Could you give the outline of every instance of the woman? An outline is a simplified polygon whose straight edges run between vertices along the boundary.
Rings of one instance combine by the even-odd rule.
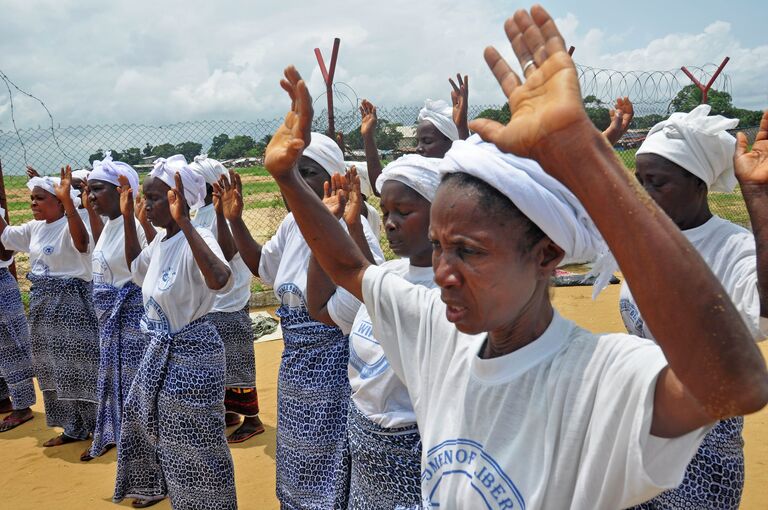
[[[594,128],[583,108],[576,70],[551,17],[538,5],[530,13],[519,11],[504,26],[528,79],[523,85],[494,48],[487,48],[485,58],[508,97],[513,116],[507,126],[489,120],[474,121],[471,128],[497,146],[474,139],[455,143],[441,167],[444,177],[431,208],[430,234],[437,290],[415,285],[367,263],[320,202],[311,194],[292,167],[307,139],[302,127],[312,118],[311,99],[295,68],[288,68],[282,86],[291,93],[293,108],[269,144],[264,165],[276,179],[318,261],[335,282],[363,301],[372,319],[373,331],[392,367],[402,367],[400,374],[412,398],[422,440],[422,493],[424,505],[445,508],[626,508],[677,484],[709,426],[718,419],[760,410],[768,400],[768,380],[764,360],[719,283],[684,238],[631,181],[601,133]],[[599,250],[602,243],[590,215],[613,252],[659,342],[586,332],[557,314],[550,303],[549,280],[562,255]],[[688,307],[670,312],[682,300]],[[660,257],[665,264],[648,263]]]
[[[97,378],[99,354],[97,324],[92,302],[91,238],[76,208],[79,202],[71,185],[71,168],[61,170],[61,178],[33,177],[26,183],[31,192],[31,204],[34,220],[17,227],[8,225],[0,219],[0,249],[29,252],[31,270],[27,277],[32,284],[30,291],[29,319],[34,371],[43,394],[46,419],[48,427],[63,427],[63,433],[45,442],[43,446],[49,447],[86,439],[93,432],[97,406]]]
[[[224,215],[221,200],[213,197],[213,187],[221,176],[229,174],[221,163],[206,156],[196,156],[194,162],[188,166],[206,181],[205,205],[198,209],[192,222],[195,227],[208,229],[216,239],[234,275],[235,283],[230,291],[217,297],[208,319],[216,329],[224,344],[226,359],[226,385],[225,402],[227,427],[240,423],[240,415],[244,416],[243,422],[228,438],[228,443],[241,443],[265,430],[258,416],[259,410],[256,383],[253,333],[249,312],[251,274],[238,252]]]
[[[0,432],[8,431],[34,418],[31,407],[37,401],[32,379],[34,375],[31,356],[28,325],[17,281],[8,269],[13,263],[13,252],[0,248],[0,405],[5,404],[0,412],[11,412],[0,423]],[[0,218],[5,218],[5,210],[0,206]]]
[[[636,178],[654,200],[671,219],[704,260],[723,286],[755,338],[761,341],[768,330],[768,305],[768,278],[758,272],[758,267],[768,267],[768,253],[755,247],[768,246],[768,230],[764,226],[768,205],[765,192],[767,186],[746,171],[745,139],[740,140],[741,148],[736,154],[736,139],[725,130],[736,128],[739,120],[709,115],[710,107],[702,104],[689,113],[674,113],[669,119],[655,125],[636,153]],[[688,468],[681,485],[640,506],[649,509],[735,509],[739,507],[744,481],[743,416],[721,421],[708,434]],[[731,193],[738,179],[754,229],[754,234],[711,213],[708,204],[708,190]],[[620,295],[620,310],[627,330],[632,334],[651,339],[655,339],[638,309],[628,285],[623,283]],[[758,138],[755,146],[759,150],[768,144],[764,139]],[[763,123],[768,126],[768,113]]]
[[[315,508],[320,509],[347,508],[349,466],[346,426],[350,389],[346,374],[349,353],[347,336],[338,328],[325,325],[309,315],[306,303],[307,266],[310,251],[290,212],[279,226],[277,232],[263,247],[254,241],[242,218],[242,194],[238,175],[233,173],[234,183],[220,179],[225,216],[230,223],[238,249],[252,273],[274,288],[281,305],[277,311],[284,337],[285,346],[278,375],[277,474],[277,496],[283,508]],[[309,133],[307,147],[298,162],[298,171],[316,199],[323,195],[324,187],[332,175],[344,172],[343,154],[334,141],[319,133]],[[366,239],[371,251],[383,259],[376,237],[364,221]]]
[[[98,381],[98,410],[93,442],[90,449],[81,456],[81,460],[88,461],[114,447],[119,441],[123,406],[147,345],[147,338],[140,329],[140,320],[144,311],[141,288],[133,283],[130,267],[126,264],[125,251],[124,221],[120,208],[119,177],[127,179],[132,190],[138,190],[139,178],[135,170],[125,162],[113,161],[108,153],[104,159],[95,161],[87,183],[89,208],[97,216],[105,216],[107,220],[97,238],[92,257],[94,282],[93,295],[94,306],[98,319],[100,343],[100,355]],[[146,219],[143,209],[138,208],[140,225],[136,232],[141,248],[154,239],[156,232]]]
[[[141,249],[134,219],[132,192],[125,177],[121,177],[121,210],[124,222],[125,256],[137,285],[141,284],[145,311],[141,321],[142,330],[148,337],[148,346],[139,366],[124,407],[118,447],[117,481],[113,501],[118,502],[127,497],[139,498],[138,506],[146,506],[168,495],[173,509],[236,509],[237,505],[232,461],[225,437],[224,404],[225,353],[221,338],[206,318],[218,294],[228,292],[232,286],[231,272],[217,243],[209,231],[192,227],[187,210],[202,207],[205,194],[204,180],[189,169],[183,155],[158,159],[143,186],[147,219],[154,225],[165,229],[165,235],[156,237],[146,248]]]
[[[349,334],[349,360],[348,375],[352,392],[347,423],[351,458],[351,473],[349,509],[406,508],[420,508],[421,442],[412,403],[407,389],[397,376],[372,333],[370,317],[364,305],[351,313],[345,308],[337,306],[336,295],[347,291],[338,291],[313,258],[308,270],[308,302],[310,314],[327,324],[336,325]],[[386,166],[375,184],[380,193],[387,238],[393,251],[402,258],[386,262],[380,266],[412,283],[430,288],[434,287],[431,259],[432,249],[428,236],[430,206],[440,181],[438,170],[440,160],[409,155],[400,158]],[[344,218],[351,233],[360,221],[359,201],[357,193],[352,193],[344,211]]]

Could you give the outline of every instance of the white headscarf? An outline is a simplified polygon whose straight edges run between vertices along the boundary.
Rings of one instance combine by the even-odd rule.
[[[444,135],[452,141],[459,140],[459,135],[458,130],[453,120],[453,107],[443,100],[435,100],[427,99],[424,106],[420,111],[418,117],[418,122],[427,121],[431,123]]]
[[[465,141],[456,141],[446,154],[440,166],[441,174],[459,172],[471,175],[489,184],[511,200],[515,206],[571,257],[584,260],[593,260],[609,251],[601,235],[579,200],[562,184],[543,170],[536,161],[501,152],[495,145],[485,142],[477,135],[473,135]],[[595,296],[610,280],[612,269],[598,262],[592,272],[597,276],[595,284]]]
[[[157,178],[161,180],[171,188],[175,188],[175,174],[179,172],[184,189],[184,196],[190,209],[193,210],[199,209],[205,205],[206,190],[205,181],[202,176],[190,169],[183,155],[179,154],[166,158],[159,158],[155,160],[153,169],[150,173],[150,177]]]
[[[440,166],[442,159],[438,158],[429,158],[419,155],[412,154],[403,156],[388,164],[382,171],[376,182],[376,189],[380,194],[385,182],[392,180],[400,182],[413,189],[431,203],[435,195],[441,179]]]
[[[736,139],[725,130],[734,128],[738,125],[739,119],[729,119],[720,115],[708,116],[712,108],[708,105],[699,105],[689,113],[673,113],[670,118],[652,127],[636,155],[649,153],[661,156],[680,166],[705,182],[711,191],[732,192],[737,182],[734,173],[733,160]]]
[[[80,179],[84,181],[87,181],[89,177],[90,171],[86,169],[80,169],[72,171],[72,177]]]
[[[367,162],[345,161],[345,166],[348,171],[353,165],[356,169],[358,175],[360,179],[361,189],[361,193],[367,197],[371,196],[373,192],[370,181],[370,178],[368,173]]]
[[[120,186],[118,178],[121,174],[126,177],[133,192],[134,196],[139,192],[139,178],[137,172],[129,164],[122,162],[113,160],[111,156],[111,152],[107,151],[103,160],[95,160],[93,163],[93,171],[88,175],[88,180],[99,180],[111,183],[116,186]]]
[[[330,175],[337,173],[344,173],[346,168],[344,162],[343,154],[337,143],[329,137],[320,133],[312,132],[310,145],[304,149],[303,155],[310,158],[317,163]]]
[[[194,157],[194,162],[189,164],[190,169],[202,176],[207,184],[212,184],[216,183],[221,175],[228,175],[227,169],[217,160],[207,157],[207,155],[199,155]]]
[[[38,187],[58,198],[55,191],[54,186],[60,183],[60,177],[41,176],[39,177],[32,177],[26,183],[29,190],[33,191],[34,187]],[[79,196],[80,191],[74,187],[70,186],[69,192],[75,207],[79,207],[81,203]]]

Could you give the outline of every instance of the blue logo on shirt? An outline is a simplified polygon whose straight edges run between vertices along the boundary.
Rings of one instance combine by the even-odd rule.
[[[46,255],[52,255],[54,252],[54,246],[50,245],[46,245],[42,250],[42,253]]]
[[[48,276],[50,272],[49,266],[40,259],[35,259],[31,265],[30,272],[35,275]]]
[[[287,283],[280,285],[277,291],[277,295],[280,300],[282,305],[290,309],[306,308],[303,292],[301,290],[298,286],[292,283]]]
[[[95,253],[94,252],[92,264],[93,278],[95,284],[106,284],[111,285],[113,282],[113,277],[112,272],[102,252],[100,251]]]
[[[373,337],[373,327],[370,321],[361,320],[354,331],[350,335],[349,363],[360,375],[360,379],[369,379],[383,373],[390,367],[387,359],[383,354],[371,363],[366,362],[355,350],[355,340],[359,339],[365,342],[369,342],[378,346],[379,342]]]
[[[439,489],[442,482],[450,483],[458,487],[460,493],[470,500],[462,500],[462,508],[497,510],[522,510],[526,507],[523,497],[514,484],[490,455],[484,451],[482,445],[474,441],[466,439],[454,439],[442,442],[428,451],[421,477],[422,491],[425,496],[423,504],[425,508],[439,508],[441,505]],[[471,490],[462,490],[462,485]]]
[[[169,267],[162,272],[159,280],[157,284],[157,288],[161,291],[165,291],[169,289],[173,284],[175,280],[177,273],[174,269]]]
[[[160,306],[151,296],[145,305],[145,312],[141,319],[140,324],[142,330],[146,332],[154,332],[154,331],[166,333],[170,331],[170,327],[168,319]]]

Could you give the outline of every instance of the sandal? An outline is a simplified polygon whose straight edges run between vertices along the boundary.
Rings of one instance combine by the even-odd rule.
[[[88,462],[96,458],[90,454],[90,448],[87,448],[80,456],[80,461],[84,462]],[[105,454],[116,446],[115,444],[109,444],[105,446],[100,456]]]
[[[166,498],[153,499],[149,499],[135,498],[130,505],[134,508],[144,508],[152,506]]]
[[[249,439],[254,436],[265,432],[265,428],[262,424],[252,431],[244,434],[238,429],[231,434],[227,439],[227,443],[232,444],[236,444],[241,443]]]
[[[74,442],[83,441],[83,440],[70,437],[63,433],[47,441],[42,445],[45,447],[53,447],[62,445]]]
[[[11,415],[8,416],[0,422],[0,432],[5,432],[11,430],[28,421],[34,418],[34,414],[30,413],[23,417],[15,417]]]

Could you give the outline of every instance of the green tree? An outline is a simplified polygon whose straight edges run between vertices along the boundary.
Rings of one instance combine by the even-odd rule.
[[[504,104],[501,108],[497,109],[490,108],[482,111],[477,115],[477,118],[484,118],[496,121],[505,124],[509,122],[511,116],[508,104]]]
[[[144,157],[148,157],[152,155],[154,150],[153,146],[148,143],[146,143],[145,147],[142,152],[142,153]]]
[[[214,137],[213,137],[211,146],[208,151],[208,156],[215,158],[220,157],[219,154],[221,150],[230,140],[229,136],[223,133]]]
[[[270,141],[273,135],[266,135],[254,145],[254,147],[246,152],[246,157],[263,157],[265,153],[266,148]]]
[[[690,84],[681,89],[671,103],[671,112],[689,112],[701,103],[702,95],[701,91],[694,84]],[[732,116],[734,108],[732,104],[732,96],[727,92],[710,89],[708,92],[708,99],[707,103],[712,107],[711,115],[717,115]]]
[[[188,162],[192,162],[195,156],[200,155],[202,148],[202,144],[189,141],[188,141],[175,145],[176,154],[183,154]]]
[[[125,150],[122,154],[122,161],[130,165],[136,165],[142,163],[142,154],[140,149],[136,147],[132,147]]]
[[[379,119],[377,125],[375,136],[376,145],[381,150],[395,150],[398,146],[404,135],[396,129],[402,125],[397,123],[392,123],[385,119]],[[353,149],[362,149],[364,144],[359,126],[344,136],[344,140],[346,145]]]
[[[245,135],[237,135],[228,141],[217,153],[217,157],[220,159],[231,159],[243,157],[251,149],[255,147],[255,142],[252,137]]]
[[[586,112],[593,124],[601,131],[605,130],[610,125],[610,118],[609,109],[604,106],[602,101],[593,95],[588,95],[583,100]]]
[[[103,160],[104,156],[104,154],[103,150],[99,149],[98,151],[94,153],[89,156],[89,163],[92,165],[95,160]]]
[[[152,155],[161,158],[167,158],[173,155],[177,154],[176,147],[175,145],[168,143],[164,143],[154,147],[153,146]]]
[[[632,125],[638,129],[649,129],[659,122],[664,121],[667,117],[666,115],[654,114],[650,114],[643,116],[635,117],[633,120]]]

